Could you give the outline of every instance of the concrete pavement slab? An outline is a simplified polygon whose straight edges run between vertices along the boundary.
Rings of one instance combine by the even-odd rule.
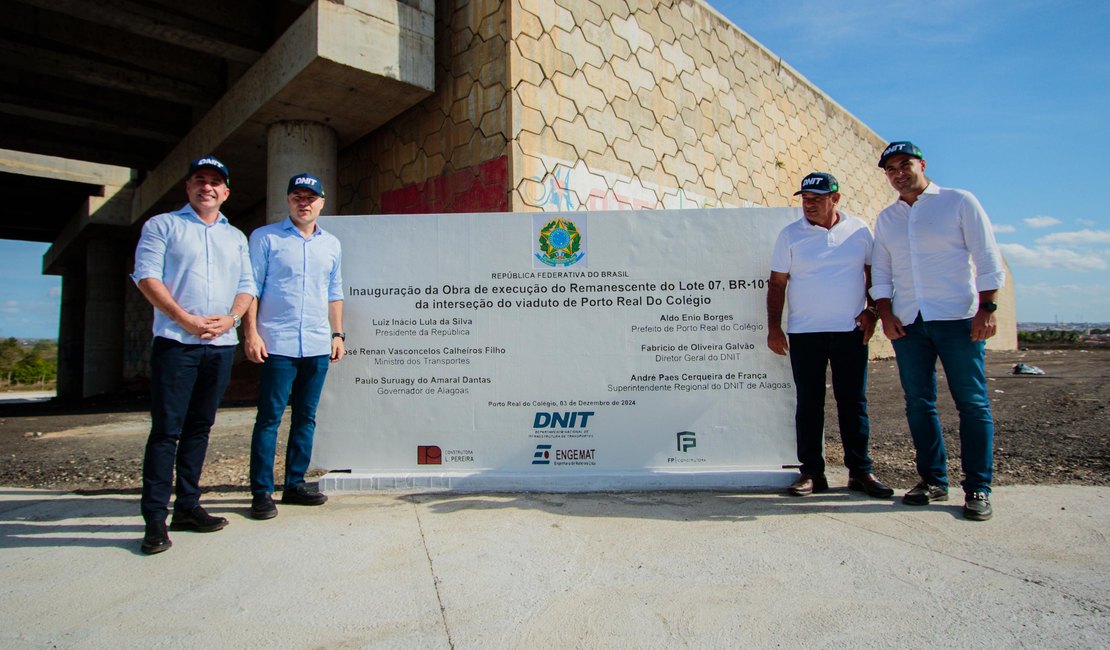
[[[895,500],[872,500],[840,488],[807,498],[715,492],[660,492],[605,494],[338,494],[320,508],[281,506],[278,518],[262,522],[250,520],[248,493],[206,495],[207,508],[232,520],[220,533],[170,533],[175,547],[151,558],[137,552],[142,530],[136,495],[89,496],[0,487],[0,647],[402,647],[406,648],[815,647],[1105,647],[1110,629],[1110,488],[1027,486],[995,489],[995,519],[969,523],[960,516],[961,499],[915,509]]]

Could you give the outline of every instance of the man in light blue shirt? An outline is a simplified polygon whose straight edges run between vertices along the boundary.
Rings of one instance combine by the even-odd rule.
[[[304,479],[311,457],[315,425],[315,416],[329,363],[339,361],[345,353],[342,319],[343,293],[341,273],[341,247],[338,239],[320,228],[317,221],[325,202],[325,190],[319,178],[305,172],[290,178],[287,194],[290,216],[283,221],[258,228],[250,236],[250,257],[257,289],[258,302],[251,305],[244,320],[245,352],[250,361],[261,364],[259,405],[252,437],[250,472],[252,496],[251,516],[256,519],[270,519],[278,514],[272,496],[274,489],[274,459],[278,427],[287,404],[292,404],[292,422],[287,446],[282,504],[322,505],[328,497],[308,487]]]
[[[230,194],[228,168],[212,155],[192,162],[185,185],[188,204],[178,211],[158,215],[145,222],[135,253],[135,268],[132,277],[141,293],[154,307],[151,383],[152,425],[144,456],[141,512],[147,525],[141,549],[146,554],[160,553],[171,546],[165,522],[175,469],[176,477],[174,512],[169,529],[213,532],[227,525],[226,518],[210,516],[199,504],[201,472],[217,408],[229,381],[239,322],[254,299],[255,287],[250,265],[246,238],[219,210]]]

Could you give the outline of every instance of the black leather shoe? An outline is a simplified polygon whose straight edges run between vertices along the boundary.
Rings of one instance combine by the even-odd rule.
[[[788,491],[791,495],[798,496],[805,496],[813,493],[817,493],[827,491],[829,486],[825,475],[810,475],[802,473],[794,483],[789,486]]]
[[[225,527],[228,523],[227,518],[211,516],[207,513],[202,506],[198,505],[186,511],[175,511],[168,529],[176,531],[215,532]]]
[[[877,479],[874,474],[867,474],[862,476],[849,478],[848,485],[849,490],[863,492],[874,498],[888,498],[894,495],[894,490]]]
[[[313,506],[322,505],[327,501],[328,497],[320,492],[311,490],[304,482],[291,487],[286,487],[283,493],[281,501],[283,504]]]
[[[252,504],[250,514],[253,519],[260,520],[270,519],[276,517],[278,513],[277,509],[270,494],[255,494],[252,499]]]
[[[141,548],[142,553],[150,555],[160,553],[169,549],[173,545],[169,537],[166,525],[164,521],[157,522],[147,522],[145,528],[145,533],[142,541]]]
[[[930,484],[925,481],[921,481],[903,496],[903,503],[909,505],[927,505],[934,501],[948,501],[948,492],[946,488]]]

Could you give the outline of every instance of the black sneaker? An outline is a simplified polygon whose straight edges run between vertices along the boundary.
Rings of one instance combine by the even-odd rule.
[[[198,505],[186,511],[175,511],[168,530],[179,531],[212,532],[220,530],[228,524],[227,518],[211,516],[207,513],[202,506]]]
[[[278,513],[277,509],[270,494],[257,494],[253,496],[250,514],[253,519],[260,520],[270,519],[276,517]]]
[[[967,519],[975,521],[985,521],[991,518],[993,513],[988,493],[978,491],[976,492],[970,492],[965,494],[965,504],[963,510],[963,516]]]
[[[948,491],[946,488],[931,484],[925,481],[921,481],[913,488],[906,493],[903,498],[903,503],[909,505],[927,505],[934,501],[948,501]]]
[[[327,501],[328,497],[320,492],[311,490],[305,483],[300,483],[292,487],[287,487],[284,489],[281,501],[283,504],[313,506],[322,505]]]
[[[145,528],[145,533],[142,541],[141,548],[142,553],[150,555],[160,553],[167,550],[173,545],[168,535],[167,528],[164,521],[158,521],[156,522],[147,522]]]

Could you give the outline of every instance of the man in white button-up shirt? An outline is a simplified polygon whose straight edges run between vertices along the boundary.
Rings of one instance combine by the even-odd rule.
[[[906,403],[907,419],[916,450],[916,465],[921,481],[902,498],[906,504],[921,505],[948,499],[947,456],[936,407],[936,360],[941,359],[948,385],[958,409],[966,519],[987,520],[993,514],[989,499],[993,472],[994,423],[987,392],[984,364],[986,340],[996,333],[995,297],[1005,280],[1005,272],[990,221],[976,198],[968,191],[939,187],[925,176],[926,163],[919,148],[905,140],[890,143],[878,162],[900,199],[880,213],[876,224],[871,291],[886,334],[894,346]]]

